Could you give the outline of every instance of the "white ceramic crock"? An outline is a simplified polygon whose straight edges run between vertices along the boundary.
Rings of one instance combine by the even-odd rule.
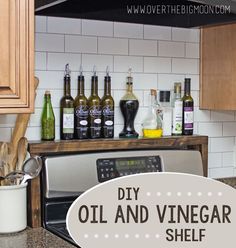
[[[17,232],[21,231],[25,229],[27,225],[27,199],[26,195],[27,183],[21,185],[4,186],[0,186],[0,234],[3,233],[10,233]]]

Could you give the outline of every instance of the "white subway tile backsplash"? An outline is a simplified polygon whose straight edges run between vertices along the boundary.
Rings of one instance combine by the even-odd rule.
[[[11,140],[11,131],[12,131],[10,127],[5,128],[1,128],[0,126],[0,140],[3,142],[10,142]]]
[[[181,82],[182,84],[182,90],[183,88],[183,84],[185,76],[186,75],[180,74],[158,74],[158,90],[173,90],[174,88],[174,83],[177,82]]]
[[[82,56],[82,60],[83,70],[88,71],[92,71],[92,65],[96,65],[96,70],[99,71],[105,72],[108,65],[109,69],[109,71],[113,71],[113,56],[109,55],[99,55],[87,54],[83,54]]]
[[[211,111],[211,121],[225,121],[223,122],[230,121],[234,121],[235,115],[233,111]]]
[[[79,19],[68,18],[52,17],[48,17],[48,31],[49,33],[53,33],[72,34],[81,34],[81,20]]]
[[[234,138],[232,137],[224,137],[220,138],[211,138],[210,152],[232,152],[233,150],[234,142]]]
[[[211,168],[215,168],[222,167],[222,153],[209,153],[208,160],[208,167]]]
[[[229,177],[233,176],[234,170],[234,168],[232,167],[228,167],[226,168],[217,168],[209,169],[209,177],[214,178],[220,178]]]
[[[79,70],[81,63],[81,54],[65,53],[48,53],[48,58],[47,69],[50,70],[65,70],[65,65],[69,62],[70,70],[77,71]]]
[[[185,44],[182,42],[177,42],[163,41],[159,41],[158,44],[158,54],[159,56],[168,57],[184,57],[185,55]]]
[[[44,33],[36,33],[35,36],[35,50],[37,51],[41,51],[58,52],[64,52],[64,35]]]
[[[234,153],[232,152],[229,152],[221,154],[223,155],[222,159],[222,163],[223,167],[234,167]]]
[[[210,111],[208,110],[201,110],[197,107],[195,107],[194,112],[194,120],[197,122],[210,122]]]
[[[199,29],[176,28],[172,28],[172,40],[174,41],[178,41],[195,42],[199,42],[200,37],[200,33]]]
[[[218,137],[222,136],[222,123],[199,123],[199,130],[198,130],[200,134],[209,136],[210,137]]]
[[[143,37],[143,25],[141,24],[137,24],[123,23],[115,22],[114,25],[114,35],[115,37],[126,38],[135,38],[142,39]]]
[[[175,73],[195,74],[198,74],[199,72],[199,60],[197,59],[175,58],[173,58],[172,61],[172,72]]]
[[[236,122],[225,122],[223,125],[223,136],[236,136]]]
[[[35,19],[35,32],[46,32],[47,30],[47,17],[45,16],[36,16]]]
[[[84,36],[66,35],[65,38],[65,52],[86,53],[96,53],[97,51],[97,38],[95,37]]]
[[[57,89],[63,89],[63,85],[64,85],[63,81],[64,75],[64,68],[63,71],[36,71],[35,73],[38,78],[39,78],[39,84],[38,89],[48,89],[52,90]],[[73,81],[72,79],[72,83],[73,85]]]
[[[132,71],[135,72],[143,72],[143,59],[142,57],[128,56],[114,56],[114,71],[117,72],[128,72],[129,68],[132,68]]]
[[[157,56],[157,41],[145,40],[137,40],[131,39],[133,40],[129,40],[129,53],[130,55],[147,56]]]
[[[199,44],[197,43],[186,43],[186,57],[189,58],[198,58],[200,57],[199,48]]]
[[[64,67],[66,63],[70,63],[72,96],[75,97],[77,93],[77,78],[80,65],[82,62],[85,79],[85,93],[89,98],[91,91],[91,79],[93,66],[96,65],[98,72],[99,97],[104,95],[104,79],[106,66],[110,66],[110,73],[112,80],[112,93],[115,100],[115,137],[118,137],[123,127],[123,117],[120,111],[119,102],[125,93],[127,72],[130,67],[133,69],[134,93],[140,101],[140,107],[135,122],[135,128],[142,136],[142,128],[141,124],[146,115],[150,101],[150,88],[161,90],[173,90],[174,82],[182,82],[182,90],[185,76],[191,78],[191,93],[194,99],[195,106],[194,121],[194,134],[209,134],[209,175],[213,177],[236,176],[236,170],[233,163],[233,152],[235,144],[236,130],[235,111],[215,111],[199,110],[199,29],[187,29],[137,24],[117,23],[102,21],[73,19],[36,16],[36,46],[35,73],[39,78],[40,82],[37,92],[35,113],[31,117],[29,127],[26,134],[29,140],[40,140],[41,136],[40,120],[43,104],[44,91],[50,89],[56,120],[56,139],[59,139],[59,103],[63,93],[63,87]],[[15,121],[15,115],[1,115],[0,120],[0,140],[9,141]]]
[[[144,72],[147,73],[170,73],[171,71],[171,59],[169,58],[161,58],[157,57],[153,58],[154,57],[144,57]]]
[[[35,70],[46,70],[47,64],[47,56],[46,52],[35,52]]]
[[[113,23],[111,22],[106,21],[88,20],[82,20],[82,35],[86,35],[103,36],[113,36]]]
[[[128,55],[128,39],[110,38],[98,38],[98,53],[109,54],[127,55]]]
[[[164,40],[171,40],[171,27],[158,26],[148,25],[144,25],[144,38],[147,39]]]

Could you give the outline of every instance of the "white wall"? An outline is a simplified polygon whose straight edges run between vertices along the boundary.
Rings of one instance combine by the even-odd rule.
[[[140,107],[136,121],[136,128],[140,133],[142,120],[146,112],[149,102],[148,94],[150,88],[156,88],[160,90],[173,89],[174,82],[183,81],[185,77],[192,77],[192,93],[195,103],[195,133],[209,135],[209,176],[214,177],[223,177],[236,175],[236,170],[233,163],[233,148],[235,144],[236,128],[236,119],[235,112],[227,112],[199,111],[199,29],[187,29],[131,24],[85,20],[45,17],[36,17],[36,74],[40,80],[40,84],[37,93],[35,114],[31,118],[26,136],[31,140],[40,140],[40,118],[43,102],[43,95],[46,89],[52,90],[52,99],[56,120],[56,138],[59,138],[59,100],[63,93],[64,64],[69,63],[72,71],[72,95],[76,97],[77,87],[77,77],[80,65],[83,65],[85,77],[86,96],[90,95],[90,82],[93,65],[97,66],[99,81],[99,95],[103,96],[103,80],[107,64],[110,68],[112,79],[112,92],[116,103],[115,120],[115,137],[121,132],[123,120],[118,107],[119,101],[125,92],[125,82],[128,68],[132,66],[133,72],[135,93],[140,101]],[[1,115],[0,120],[0,140],[9,140],[15,119],[15,115]]]

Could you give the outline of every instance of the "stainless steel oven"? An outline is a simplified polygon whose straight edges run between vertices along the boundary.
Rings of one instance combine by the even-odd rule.
[[[73,243],[66,229],[66,215],[69,208],[73,201],[81,194],[90,188],[98,184],[118,177],[141,173],[148,173],[173,172],[188,173],[203,176],[203,171],[201,155],[198,151],[184,150],[140,150],[136,151],[118,151],[112,152],[86,153],[71,155],[54,156],[44,157],[44,164],[42,176],[43,194],[42,193],[43,226],[55,234],[72,243]]]

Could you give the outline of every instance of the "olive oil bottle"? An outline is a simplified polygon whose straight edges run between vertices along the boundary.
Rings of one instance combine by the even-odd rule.
[[[53,141],[55,138],[55,118],[51,102],[51,96],[50,91],[46,91],[44,97],[44,103],[43,110],[41,118],[41,139],[47,141]]]
[[[71,77],[70,75],[69,64],[66,64],[65,68],[64,85],[64,95],[61,99],[60,102],[60,138],[63,140],[70,140],[74,138],[74,100],[71,95]]]
[[[74,105],[75,107],[75,138],[78,139],[86,139],[89,137],[88,130],[88,123],[89,125],[88,119],[89,115],[88,100],[85,95],[84,92],[84,78],[83,74],[82,67],[80,67],[80,74],[78,77],[78,94],[76,98],[75,99]]]
[[[88,100],[89,110],[89,135],[91,139],[101,138],[101,121],[102,115],[101,104],[101,100],[98,95],[98,76],[96,75],[96,71],[94,66],[94,74],[91,81],[92,83],[91,91],[91,95]]]
[[[183,103],[183,115],[182,134],[184,135],[191,135],[193,134],[194,120],[194,101],[192,97],[191,96],[191,79],[189,78],[185,78],[185,84],[184,91],[184,95],[182,99]]]
[[[104,95],[102,99],[102,137],[105,138],[113,138],[114,136],[114,100],[112,96],[111,95],[111,78],[109,75],[109,69],[107,66],[107,70],[106,75],[104,79]]]

